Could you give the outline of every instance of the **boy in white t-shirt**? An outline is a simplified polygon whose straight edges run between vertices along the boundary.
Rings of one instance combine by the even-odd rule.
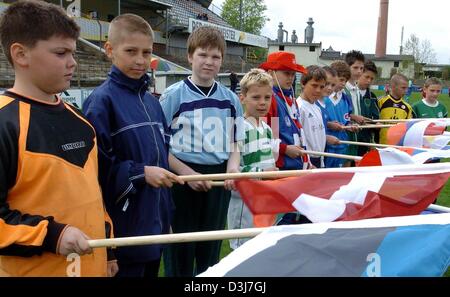
[[[304,131],[305,137],[306,149],[312,151],[324,152],[327,141],[331,144],[338,144],[339,140],[333,136],[327,136],[321,110],[316,103],[322,96],[327,80],[327,74],[321,67],[313,65],[307,68],[307,74],[302,76],[301,82],[303,89],[302,93],[297,100],[299,108],[300,120]],[[320,168],[324,167],[323,158],[319,156],[310,155],[311,162],[315,167]]]

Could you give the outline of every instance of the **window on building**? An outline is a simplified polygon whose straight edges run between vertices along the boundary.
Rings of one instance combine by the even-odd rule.
[[[285,48],[284,45],[280,45],[279,47],[279,51],[284,51]]]
[[[315,46],[310,46],[309,49],[310,52],[315,52]]]
[[[399,61],[394,61],[394,67],[399,67]]]

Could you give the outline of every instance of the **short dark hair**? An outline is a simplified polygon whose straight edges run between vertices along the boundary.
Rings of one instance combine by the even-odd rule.
[[[223,59],[226,49],[226,43],[222,32],[214,27],[206,26],[201,26],[196,29],[192,32],[188,38],[187,42],[188,54],[192,55],[197,48],[218,48],[221,53]]]
[[[348,80],[350,79],[351,75],[350,68],[348,64],[345,61],[341,60],[337,60],[331,64],[331,68],[335,70],[337,72],[337,76],[340,77],[344,77]]]
[[[30,0],[25,1],[19,1],[12,4],[4,11],[0,18],[0,40],[5,54],[9,62],[13,65],[10,49],[12,44],[19,43],[29,47],[34,47],[39,40],[47,40],[54,36],[60,36],[70,38],[76,40],[79,36],[80,29],[74,20],[70,18],[62,8],[56,5],[42,1]]]
[[[373,61],[369,60],[367,60],[364,64],[364,71],[370,71],[374,73],[376,75],[378,74],[378,70],[376,66]]]
[[[356,61],[360,61],[363,63],[365,62],[365,58],[364,54],[360,51],[354,50],[352,50],[345,55],[345,62],[350,66],[352,66]]]
[[[337,75],[337,71],[329,66],[323,66],[322,69],[327,73],[334,77],[338,76]]]
[[[302,75],[301,80],[301,84],[304,85],[305,85],[311,80],[321,81],[322,80],[326,82],[327,77],[326,74],[325,70],[320,67],[316,65],[312,65],[305,68],[307,69],[307,73]]]

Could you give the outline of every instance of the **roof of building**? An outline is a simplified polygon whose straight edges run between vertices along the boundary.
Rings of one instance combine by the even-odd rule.
[[[212,2],[212,0],[195,0],[203,6],[207,8],[209,7]]]
[[[283,42],[281,43],[275,40],[270,40],[269,42],[269,46],[272,45],[276,45],[293,46],[306,47],[313,46],[317,47],[323,45],[320,43],[301,43]]]
[[[450,67],[450,64],[436,64],[428,63],[423,66],[425,67],[436,67],[441,68],[442,66],[442,68],[446,67]]]
[[[227,27],[232,27],[223,19],[212,11],[207,8],[206,4],[211,1],[207,0],[203,1],[199,0],[196,1],[192,0],[157,0],[170,5],[173,7],[169,10],[169,14],[173,22],[185,27],[187,27],[189,23],[189,18],[196,19],[199,14],[207,14],[208,22],[219,25]]]
[[[378,61],[397,61],[414,60],[414,57],[411,55],[392,55],[388,54],[382,57],[377,57],[373,54],[367,54],[365,53],[364,55],[367,60]],[[320,58],[326,60],[336,60],[340,59],[344,61],[346,53],[342,53],[338,51],[325,50],[321,52]]]
[[[147,0],[151,6],[157,9],[161,9],[166,10],[164,9],[169,9],[173,6],[172,5],[162,2],[158,0]]]

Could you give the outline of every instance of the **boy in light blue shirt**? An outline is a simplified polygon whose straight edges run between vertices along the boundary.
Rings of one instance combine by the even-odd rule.
[[[236,120],[242,120],[242,108],[237,95],[214,79],[220,69],[226,46],[222,33],[217,29],[210,27],[199,27],[188,37],[188,59],[192,66],[192,76],[171,86],[162,94],[160,102],[172,136],[171,153],[185,164],[181,173],[185,175],[221,173],[238,171],[240,158],[236,142],[244,139],[244,134],[240,132],[240,126]],[[174,233],[216,230],[224,230],[230,197],[230,190],[234,187],[232,181],[227,181],[224,187],[211,188],[210,182],[191,182],[183,186],[176,186],[171,190],[176,208],[172,228]],[[164,254],[165,271],[167,276],[193,276],[204,271],[218,262],[220,250],[221,241],[205,241],[170,245]]]

